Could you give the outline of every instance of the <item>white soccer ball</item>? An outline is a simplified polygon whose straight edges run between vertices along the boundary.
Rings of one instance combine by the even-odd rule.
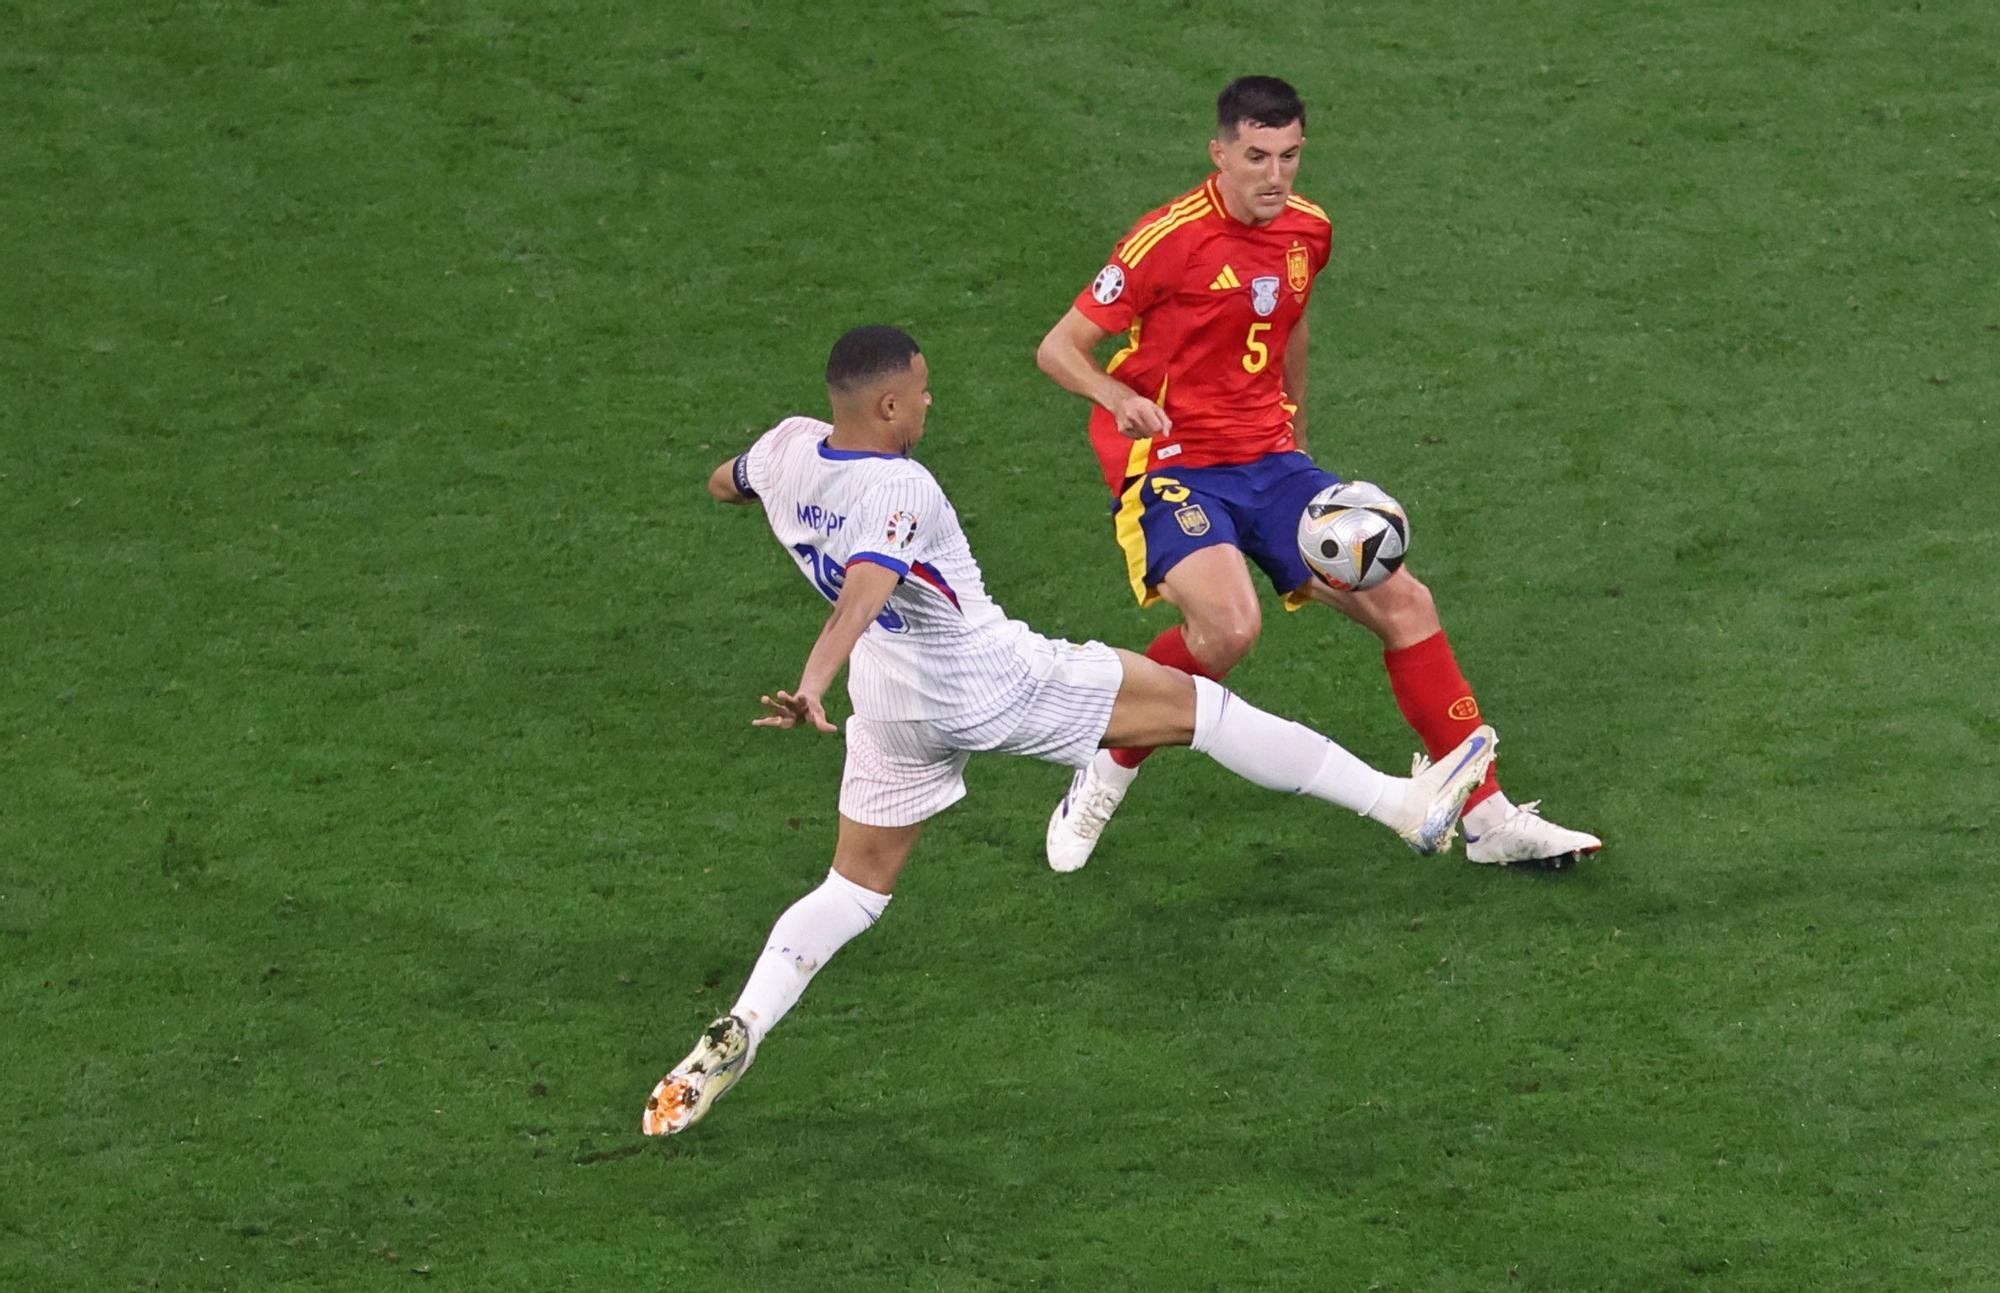
[[[1409,520],[1401,504],[1375,484],[1353,480],[1321,490],[1307,505],[1299,521],[1298,540],[1302,559],[1326,583],[1335,589],[1355,591],[1377,587],[1403,565],[1411,539]]]

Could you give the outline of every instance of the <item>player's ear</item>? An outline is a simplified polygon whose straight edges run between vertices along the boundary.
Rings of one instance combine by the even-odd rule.
[[[1222,164],[1225,153],[1223,144],[1218,134],[1209,141],[1208,149],[1212,165],[1218,170],[1222,169]]]
[[[877,397],[874,411],[883,422],[894,422],[899,406],[895,391],[891,388],[884,388]]]

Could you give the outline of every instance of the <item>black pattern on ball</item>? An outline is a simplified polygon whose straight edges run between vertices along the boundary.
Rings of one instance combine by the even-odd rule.
[[[1357,481],[1329,486],[1306,503],[1299,520],[1298,551],[1308,567],[1325,583],[1337,589],[1357,591],[1377,587],[1403,567],[1414,529],[1399,503],[1371,482]]]

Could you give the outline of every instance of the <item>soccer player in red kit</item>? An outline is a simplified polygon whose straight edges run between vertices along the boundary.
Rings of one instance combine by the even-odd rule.
[[[1312,575],[1298,552],[1295,527],[1309,498],[1340,479],[1311,460],[1306,445],[1307,307],[1316,277],[1331,258],[1332,226],[1325,211],[1291,191],[1304,141],[1305,109],[1291,85],[1272,77],[1243,77],[1221,92],[1210,155],[1216,170],[1202,185],[1142,219],[1038,348],[1038,364],[1059,385],[1096,403],[1089,432],[1114,501],[1115,527],[1134,592],[1143,606],[1165,598],[1185,620],[1153,641],[1147,656],[1193,674],[1219,680],[1250,651],[1261,631],[1261,610],[1245,557],[1260,566],[1291,610],[1320,601],[1361,624],[1381,639],[1391,687],[1405,717],[1435,758],[1483,722],[1477,700],[1459,669],[1429,590],[1407,567],[1363,593],[1336,590]],[[1491,772],[1463,813],[1467,856],[1475,862],[1561,866],[1601,847],[1597,837],[1546,821],[1533,803],[1513,805]],[[1083,866],[1149,750],[1106,750],[1078,774],[1051,818],[1046,845],[1051,866],[1066,871]],[[1123,331],[1127,344],[1100,367],[1093,354],[1100,342]]]

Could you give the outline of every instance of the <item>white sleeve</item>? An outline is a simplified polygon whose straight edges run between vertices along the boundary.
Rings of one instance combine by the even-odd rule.
[[[798,434],[804,420],[788,417],[759,437],[734,463],[733,476],[736,488],[749,498],[758,498],[768,490],[773,482],[774,462],[782,447]]]
[[[950,507],[935,479],[920,468],[891,479],[867,491],[848,519],[845,562],[867,561],[887,567],[903,577],[912,565],[927,558]]]

